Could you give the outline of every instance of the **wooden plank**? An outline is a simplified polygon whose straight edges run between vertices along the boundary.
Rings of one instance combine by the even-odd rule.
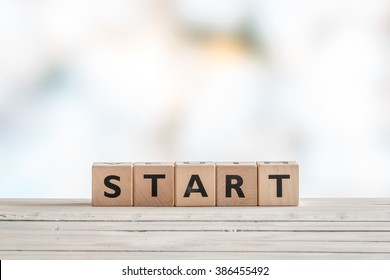
[[[55,251],[43,250],[41,251],[0,251],[0,259],[19,260],[27,259],[32,260],[36,259],[41,260],[76,260],[80,259],[87,260],[145,260],[149,259],[158,260],[170,260],[174,259],[191,260],[195,259],[216,260],[309,260],[363,260],[377,260],[390,259],[390,253],[344,253],[340,252],[336,254],[334,253],[308,252],[183,252],[165,252],[143,251]]]
[[[251,240],[267,241],[271,241],[275,243],[279,241],[316,241],[349,242],[353,241],[360,242],[379,242],[386,243],[390,242],[390,234],[387,232],[333,232],[329,231],[311,232],[275,231],[208,231],[176,231],[175,235],[173,231],[147,231],[143,230],[135,231],[82,231],[78,230],[66,231],[52,231],[38,230],[29,232],[17,230],[11,230],[0,233],[0,238],[4,240],[21,239],[28,239],[35,243],[41,243],[42,238],[59,237],[63,237],[72,242],[78,238],[88,238],[90,243],[104,238],[110,241],[116,241],[116,236],[123,239],[125,243],[129,239],[133,239],[149,237],[154,240],[164,237],[163,241],[167,243],[181,241],[181,235],[186,235],[185,240],[196,239],[200,237],[204,240],[208,240],[208,238],[215,239],[219,236],[222,240],[229,239],[245,242],[244,238],[251,238]],[[8,245],[0,241],[0,250],[3,245],[7,247]],[[209,248],[209,245],[206,245],[205,249]]]
[[[8,201],[1,201],[0,206],[0,220],[6,221],[15,220],[25,221],[29,220],[44,221],[148,221],[186,221],[190,220],[197,221],[218,221],[222,220],[229,221],[310,221],[310,220],[321,221],[390,221],[390,208],[389,199],[385,200],[381,199],[373,199],[372,204],[360,205],[339,205],[337,206],[329,205],[310,206],[302,202],[300,207],[190,207],[186,208],[178,207],[166,207],[162,208],[144,207],[115,207],[93,208],[88,202],[77,200],[63,200],[55,202],[48,200],[26,201],[21,200],[13,202],[13,204]]]
[[[305,260],[310,259],[314,260],[318,259],[325,260],[337,260],[362,259],[366,260],[385,259],[390,259],[390,254],[376,253],[365,253],[355,254],[347,253],[343,254],[321,253],[282,252],[275,253],[271,252],[223,252],[223,254],[220,252],[205,252],[200,254],[191,252],[128,252],[124,251],[120,252],[105,252],[83,251],[26,251],[22,254],[18,251],[0,251],[0,258],[5,259],[16,260],[20,259],[59,260],[65,259],[69,260],[76,259],[93,260],[98,259],[109,260],[124,259],[128,260],[151,259],[161,260],[178,259],[188,260],[193,259],[214,259],[218,260],[241,259],[272,260],[295,260]]]
[[[323,222],[319,221],[299,222],[290,221],[278,222],[274,222],[264,221],[258,222],[236,221],[232,222],[218,221],[173,221],[168,223],[165,221],[156,221],[136,222],[118,221],[96,222],[84,221],[80,222],[66,221],[0,221],[0,225],[1,231],[34,231],[38,230],[43,231],[88,231],[92,232],[97,231],[178,231],[182,232],[191,231],[272,231],[276,232],[280,231],[291,232],[330,232],[334,231],[355,232],[390,232],[390,222]]]
[[[160,259],[326,259],[390,259],[390,198],[354,199],[342,199],[302,199],[299,207],[192,207],[188,208],[174,207],[155,208],[151,207],[115,207],[93,208],[89,200],[8,200],[0,199],[0,259]]]
[[[131,250],[138,251],[142,250],[159,251],[192,251],[196,252],[207,251],[238,251],[245,252],[268,251],[276,252],[281,251],[314,252],[367,252],[390,253],[389,233],[318,233],[314,233],[248,232],[201,232],[182,234],[172,234],[172,232],[104,232],[92,234],[88,232],[70,232],[66,233],[44,232],[37,231],[24,233],[16,232],[0,233],[0,250],[38,250],[42,249],[59,250],[97,250],[101,251],[110,250]]]
[[[223,211],[213,211],[205,212],[192,209],[191,211],[173,212],[162,210],[157,213],[144,209],[144,212],[130,211],[127,213],[120,212],[115,215],[112,213],[85,212],[81,215],[78,213],[51,213],[46,211],[19,213],[2,212],[0,215],[0,221],[10,221],[14,220],[25,221],[186,221],[190,220],[195,221],[228,221],[230,222],[237,221],[297,221],[358,221],[387,222],[390,218],[390,212],[384,212],[379,209],[371,209],[361,214],[357,212],[360,209],[335,209],[334,212],[318,211],[292,211],[286,214],[286,210],[280,211],[276,209],[273,211],[264,211],[256,209],[252,209],[252,211],[236,210],[235,212]]]

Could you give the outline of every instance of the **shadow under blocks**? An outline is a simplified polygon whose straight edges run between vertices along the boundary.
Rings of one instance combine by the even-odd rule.
[[[257,162],[143,162],[130,163],[94,163],[92,167],[92,206],[160,206],[164,207],[183,206],[297,206],[299,202],[299,165],[293,161],[259,161]]]

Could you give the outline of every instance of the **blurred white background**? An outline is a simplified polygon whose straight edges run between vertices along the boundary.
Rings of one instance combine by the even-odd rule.
[[[390,196],[390,4],[388,0],[355,1],[349,0],[173,0],[169,1],[147,0],[1,0],[0,5],[0,197],[34,197],[91,198],[91,167],[93,162],[99,161],[264,160],[296,160],[300,163],[301,197],[365,196],[369,197]]]

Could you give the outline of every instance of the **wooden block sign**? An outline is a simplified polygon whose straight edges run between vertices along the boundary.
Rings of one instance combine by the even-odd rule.
[[[215,164],[211,162],[176,162],[175,181],[175,206],[215,206]]]
[[[259,206],[295,206],[299,204],[299,168],[297,162],[285,161],[276,162],[262,161],[258,163],[258,185],[259,189],[258,193],[259,197]]]
[[[92,198],[92,205],[97,206],[132,206],[132,163],[95,163],[92,168],[92,189],[93,193]]]
[[[94,163],[92,169],[92,206],[99,206],[295,206],[299,204],[299,167],[296,162],[288,161],[261,161],[257,162],[182,162],[150,163],[146,162],[136,163]]]
[[[257,167],[255,162],[223,162],[219,163],[216,163],[217,206],[257,206]]]
[[[134,186],[138,186],[134,190],[134,206],[174,206],[174,163],[135,163],[133,168],[134,182]]]

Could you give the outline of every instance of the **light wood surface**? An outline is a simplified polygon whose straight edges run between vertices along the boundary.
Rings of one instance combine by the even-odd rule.
[[[132,170],[133,166],[132,163],[94,163],[92,167],[92,204],[95,206],[132,206],[133,202],[132,177]]]
[[[257,206],[258,203],[257,192],[258,187],[257,182],[257,166],[255,162],[216,162],[216,178],[217,206]],[[233,189],[232,186],[239,186]]]
[[[134,206],[174,206],[174,163],[135,163],[133,167],[133,174],[134,178],[133,182]],[[152,190],[152,184],[155,184],[155,194]]]
[[[299,167],[297,163],[293,161],[269,162],[271,161],[258,161],[258,202],[259,206],[295,206],[299,204]]]
[[[390,259],[390,198],[366,198],[340,199],[302,199],[299,207],[130,207],[92,207],[90,200],[0,200],[0,259]]]
[[[216,206],[215,170],[215,164],[212,162],[176,162],[175,173],[175,206]],[[187,192],[190,188],[191,192]]]

